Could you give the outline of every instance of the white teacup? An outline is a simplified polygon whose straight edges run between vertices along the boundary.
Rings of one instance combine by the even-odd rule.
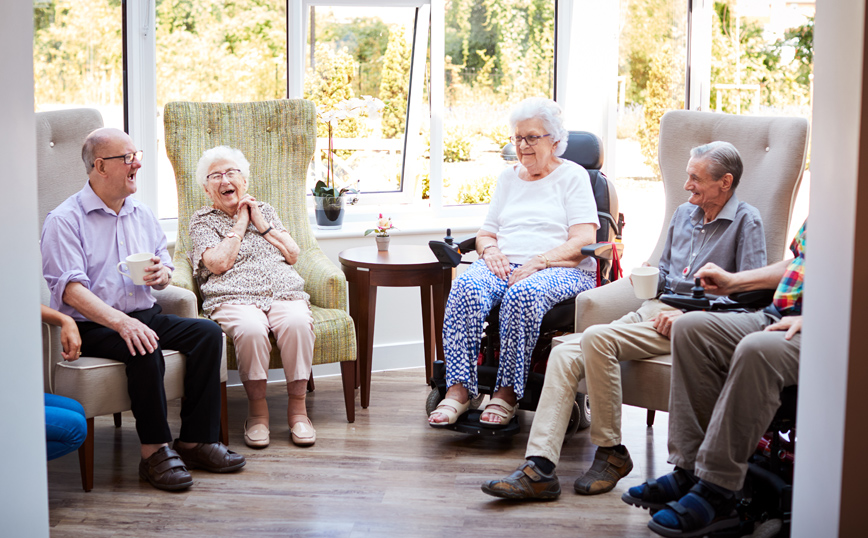
[[[650,299],[656,297],[658,285],[659,273],[659,268],[644,266],[634,268],[631,274],[631,278],[635,296],[640,299]]]
[[[145,285],[144,277],[148,273],[144,270],[155,263],[150,260],[155,255],[151,253],[137,253],[129,256],[123,261],[117,264],[117,272],[130,278],[135,285]],[[124,272],[121,266],[126,266],[129,272]]]

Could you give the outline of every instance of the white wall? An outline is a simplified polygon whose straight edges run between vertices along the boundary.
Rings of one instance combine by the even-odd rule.
[[[0,296],[4,299],[0,312],[0,340],[3,344],[2,362],[3,370],[0,381],[0,428],[9,454],[15,454],[3,467],[0,491],[0,535],[11,537],[45,537],[49,536],[42,368],[39,280],[41,276],[38,246],[35,128],[34,120],[32,44],[33,40],[33,8],[31,2],[5,2],[0,20],[0,68],[5,82],[0,86],[0,160],[4,165],[0,188],[8,197],[3,209],[5,260],[0,271]]]
[[[806,257],[805,319],[800,367],[798,419],[799,424],[794,485],[793,538],[845,535],[856,535],[842,529],[842,486],[845,481],[844,473],[863,473],[867,464],[862,454],[855,454],[844,460],[845,437],[865,428],[864,403],[848,406],[848,376],[854,371],[850,360],[865,361],[865,352],[854,354],[850,348],[851,330],[864,331],[864,327],[852,327],[854,252],[866,248],[856,242],[857,191],[860,160],[860,138],[866,130],[862,125],[864,44],[865,36],[865,0],[840,0],[836,2],[818,2],[816,7],[812,169],[810,197],[811,211],[808,233],[809,253]],[[861,488],[848,492],[862,500]],[[868,207],[861,207],[864,216]]]

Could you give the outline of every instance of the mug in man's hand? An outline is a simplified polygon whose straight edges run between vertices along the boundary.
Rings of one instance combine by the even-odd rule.
[[[117,264],[117,271],[122,274],[130,278],[135,285],[145,285],[144,277],[147,273],[145,269],[155,264],[151,259],[155,256],[151,253],[137,253],[126,257],[125,260]],[[122,270],[123,265],[127,267],[128,273]]]
[[[659,269],[656,267],[643,266],[632,269],[631,278],[635,296],[640,299],[650,299],[656,297],[657,293],[659,274]]]

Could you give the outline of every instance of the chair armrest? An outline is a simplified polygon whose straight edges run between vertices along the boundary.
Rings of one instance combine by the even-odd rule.
[[[196,288],[192,268],[186,256],[182,253],[176,252],[173,261],[175,268],[172,274],[171,285],[196,293]]]
[[[599,259],[612,260],[612,253],[613,243],[594,243],[581,248],[581,254]],[[623,256],[624,245],[621,243],[614,243],[615,247],[617,250],[619,258]]]
[[[188,318],[198,318],[197,297],[192,291],[171,285],[162,290],[151,290],[158,303],[163,309],[163,314],[172,315]]]
[[[580,293],[576,299],[576,309],[575,332],[583,332],[592,325],[609,323],[639,308],[644,301],[635,297],[632,286],[628,278],[624,278],[603,286]]]
[[[305,290],[311,297],[311,303],[322,308],[337,309],[348,311],[348,289],[346,279],[342,271],[332,263],[319,247],[313,247],[301,253],[295,267],[298,272],[305,282]]]
[[[54,382],[53,378],[54,372],[54,364],[62,360],[61,354],[62,348],[60,334],[60,328],[44,322],[42,322],[43,365],[44,391],[52,394],[54,390]]]

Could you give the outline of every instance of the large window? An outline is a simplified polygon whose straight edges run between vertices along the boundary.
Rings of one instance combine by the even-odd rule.
[[[95,0],[84,2],[73,0],[46,0],[34,2],[34,83],[36,112],[75,107],[87,107],[99,109],[106,126],[124,129],[124,113],[122,35],[122,9],[120,0]]]
[[[286,0],[237,0],[233,2],[218,0],[198,0],[174,1],[164,0],[156,6],[156,94],[157,116],[156,133],[158,137],[157,210],[159,218],[175,218],[177,214],[177,197],[173,170],[165,151],[162,114],[164,104],[174,101],[241,102],[286,98]]]
[[[414,30],[427,33],[427,26],[416,29],[416,7],[334,6],[316,4],[306,9],[307,51],[305,62],[304,97],[316,103],[319,110],[327,113],[352,99],[371,98],[382,100],[383,108],[379,114],[368,115],[365,107],[356,107],[349,117],[333,120],[331,144],[328,138],[328,125],[323,121],[319,121],[317,148],[309,174],[309,187],[313,187],[318,181],[333,182],[338,188],[349,187],[362,191],[369,200],[378,194],[407,192],[407,201],[415,189],[414,174],[415,162],[405,163],[407,128],[407,116]],[[419,125],[410,131],[415,138],[419,137]],[[330,151],[333,176],[329,176],[328,161]]]

